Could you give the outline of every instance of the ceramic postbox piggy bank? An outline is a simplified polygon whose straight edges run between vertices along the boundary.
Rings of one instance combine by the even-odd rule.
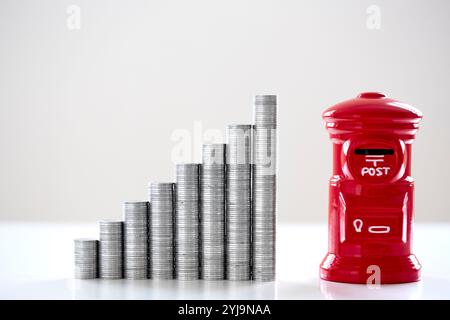
[[[400,283],[420,280],[420,264],[412,252],[413,200],[414,181],[411,175],[411,146],[418,128],[422,115],[420,111],[408,105],[389,98],[378,92],[361,93],[357,98],[340,103],[325,110],[322,115],[333,144],[333,172],[329,184],[329,250],[320,267],[320,275],[322,279],[339,282],[358,283],[366,283],[369,276],[374,272],[379,272],[380,283]]]

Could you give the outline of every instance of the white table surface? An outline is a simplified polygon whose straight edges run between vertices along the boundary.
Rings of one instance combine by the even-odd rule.
[[[327,229],[325,225],[279,225],[277,237],[277,281],[268,283],[220,281],[182,281],[172,280],[166,281],[144,280],[73,280],[73,239],[79,237],[97,237],[97,224],[51,224],[1,223],[0,228],[0,299],[450,299],[450,224],[417,224],[414,236],[415,242],[415,252],[423,267],[422,272],[423,280],[416,283],[393,285],[385,285],[378,288],[370,288],[364,285],[354,285],[328,282],[318,279],[318,266],[325,254],[327,242]]]

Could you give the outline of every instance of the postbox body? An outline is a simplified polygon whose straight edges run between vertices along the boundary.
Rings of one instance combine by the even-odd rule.
[[[412,252],[413,204],[414,181],[411,175],[411,147],[422,115],[417,109],[389,98],[382,93],[361,93],[357,98],[340,103],[325,110],[322,115],[333,144],[333,171],[329,186],[329,250],[320,267],[320,277],[325,280],[352,283],[368,283],[369,278],[374,275],[379,277],[380,283],[400,283],[420,280],[420,264]]]

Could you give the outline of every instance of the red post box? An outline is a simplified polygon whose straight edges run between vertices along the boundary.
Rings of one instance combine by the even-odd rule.
[[[374,270],[379,270],[380,283],[400,283],[420,280],[420,264],[412,252],[413,198],[414,181],[411,175],[411,145],[415,137],[422,115],[420,111],[408,105],[389,98],[380,93],[368,92],[360,94],[357,98],[342,102],[327,109],[322,114],[333,145],[333,173],[329,183],[329,250],[320,267],[320,277],[324,280],[353,283],[365,283]]]

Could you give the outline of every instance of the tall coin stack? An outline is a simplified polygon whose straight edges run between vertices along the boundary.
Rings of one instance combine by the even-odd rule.
[[[173,196],[174,190],[174,183],[150,183],[149,188],[149,194],[151,203],[150,224],[150,268],[149,273],[151,279],[173,279],[174,274],[173,235],[174,198]]]
[[[106,279],[121,279],[123,276],[123,254],[122,256],[123,249],[122,245],[123,241],[123,221],[105,220],[101,220],[99,223],[100,232],[99,255],[99,277]]]
[[[261,281],[273,281],[275,278],[275,238],[276,216],[276,139],[277,117],[277,100],[275,95],[257,95],[254,100],[254,148],[253,185],[252,208],[253,212],[252,223],[252,257],[253,279]]]
[[[148,270],[148,209],[149,205],[147,201],[130,201],[124,203],[123,207],[124,211],[124,267],[124,274],[126,279],[146,279]]]
[[[176,228],[175,233],[175,262],[176,278],[182,280],[194,280],[199,278],[199,164],[176,164],[176,213],[175,224]]]
[[[98,241],[93,239],[85,239],[82,238],[74,240],[75,276],[76,279],[93,279],[98,277]]]
[[[227,178],[226,209],[227,213],[226,232],[226,259],[227,279],[232,280],[249,280],[251,277],[251,141],[252,125],[227,125]]]
[[[222,280],[225,276],[225,172],[225,144],[203,144],[202,156],[203,162],[200,168],[200,195],[201,199],[200,212],[200,220],[201,226],[200,230],[201,242],[201,278],[207,280]]]

